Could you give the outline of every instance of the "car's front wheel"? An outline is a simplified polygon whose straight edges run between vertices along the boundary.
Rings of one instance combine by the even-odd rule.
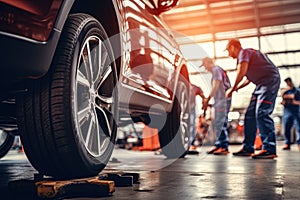
[[[112,49],[105,30],[96,19],[86,14],[71,14],[67,20],[53,60],[51,68],[47,75],[41,79],[28,84],[28,93],[18,99],[19,126],[22,141],[26,155],[34,167],[42,174],[53,176],[59,178],[75,178],[96,175],[105,167],[112,153],[115,141],[117,128],[117,92],[116,88],[117,82],[117,73]]]

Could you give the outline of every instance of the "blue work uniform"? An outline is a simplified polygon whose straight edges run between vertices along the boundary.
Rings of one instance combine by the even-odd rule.
[[[239,53],[237,62],[240,64],[243,62],[248,62],[248,69],[246,73],[247,79],[256,85],[256,87],[251,97],[250,103],[247,109],[245,116],[244,132],[245,138],[243,142],[244,149],[248,152],[254,152],[254,144],[257,130],[258,128],[263,144],[262,149],[267,150],[268,152],[276,154],[276,143],[274,123],[273,118],[272,120],[271,115],[274,109],[276,99],[280,84],[280,75],[278,69],[266,55],[257,50],[252,49],[248,48],[249,49],[242,49]]]
[[[283,93],[283,97],[286,95],[294,95],[294,98],[292,99],[284,98],[285,102],[284,109],[283,121],[284,127],[284,131],[286,142],[284,142],[288,145],[292,144],[291,143],[291,129],[294,123],[295,125],[295,129],[296,129],[298,133],[297,144],[300,144],[300,107],[299,105],[295,105],[291,103],[293,99],[297,101],[300,101],[300,92],[296,87],[292,87],[294,88],[288,90]]]
[[[228,149],[229,140],[228,135],[227,127],[228,121],[228,114],[231,104],[231,98],[225,98],[225,91],[231,87],[230,82],[226,73],[222,68],[218,66],[214,66],[212,69],[212,81],[215,80],[221,81],[220,87],[219,87],[214,95],[214,104],[213,106],[215,110],[215,115],[214,126],[217,138],[217,139],[214,145],[219,148],[223,148]]]

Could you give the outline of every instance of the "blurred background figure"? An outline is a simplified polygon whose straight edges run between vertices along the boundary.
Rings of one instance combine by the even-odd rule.
[[[294,123],[297,134],[297,142],[299,150],[300,152],[300,109],[299,111],[300,105],[300,90],[295,87],[293,82],[291,78],[289,77],[284,80],[286,83],[288,87],[288,89],[284,92],[282,96],[283,98],[282,104],[284,107],[283,121],[285,140],[285,145],[282,150],[290,150],[291,140],[291,130]]]

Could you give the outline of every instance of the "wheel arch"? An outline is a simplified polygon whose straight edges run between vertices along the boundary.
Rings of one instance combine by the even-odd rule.
[[[186,65],[184,64],[186,63],[183,63],[178,74],[176,80],[178,81],[175,84],[175,86],[174,91],[175,91],[173,95],[174,95],[173,100],[175,97],[175,96],[179,80],[182,78],[183,78],[185,82],[189,84],[190,83],[188,70]]]
[[[83,13],[88,14],[92,16],[98,20],[104,28],[112,44],[118,73],[118,76],[120,72],[121,60],[122,51],[121,53],[121,50],[120,29],[120,25],[121,21],[120,16],[121,16],[118,10],[118,6],[117,6],[115,1],[105,1],[83,0],[76,0],[74,3],[70,12],[70,14],[75,13]]]
[[[186,65],[184,64],[181,68],[179,76],[183,76],[189,84],[189,81],[190,83],[189,76],[188,70]]]

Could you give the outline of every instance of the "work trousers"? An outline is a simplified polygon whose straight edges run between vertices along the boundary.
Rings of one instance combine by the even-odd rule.
[[[269,151],[271,153],[276,153],[276,140],[274,122],[271,116],[274,109],[275,103],[276,98],[280,83],[279,79],[272,81],[270,81],[269,85],[257,85],[252,95],[250,103],[248,107],[245,115],[244,132],[245,137],[243,143],[244,149],[249,152],[254,152],[254,145],[257,129],[259,129],[260,136],[262,140],[263,144],[262,149]]]
[[[300,144],[300,111],[292,111],[287,108],[284,109],[283,121],[284,129],[284,133],[286,141],[285,143],[289,145],[291,144],[291,129],[294,123],[295,126],[295,129],[297,133],[297,144]]]
[[[215,114],[214,127],[216,134],[217,139],[215,143],[215,146],[219,148],[223,148],[228,149],[228,147],[229,141],[227,128],[228,124],[228,113],[230,109],[231,103],[231,98],[226,98],[228,99],[216,99],[214,104]]]

